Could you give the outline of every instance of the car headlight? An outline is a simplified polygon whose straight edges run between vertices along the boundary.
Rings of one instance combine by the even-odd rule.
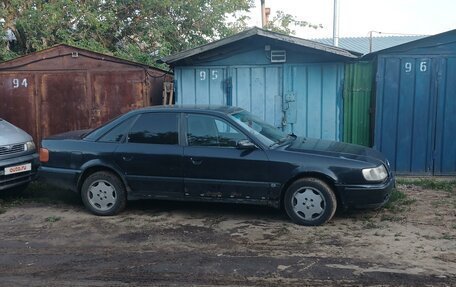
[[[370,168],[364,169],[362,171],[364,178],[368,181],[381,181],[387,178],[388,174],[384,165],[380,165],[380,166],[374,168]]]
[[[25,145],[25,150],[28,151],[32,151],[36,149],[36,147],[33,141],[28,141],[30,142],[26,142]]]

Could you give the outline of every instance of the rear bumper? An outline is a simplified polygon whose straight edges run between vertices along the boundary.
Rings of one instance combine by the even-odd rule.
[[[77,180],[79,176],[80,172],[79,170],[56,168],[40,166],[38,170],[38,180],[57,187],[74,191],[77,191]]]
[[[26,155],[18,157],[0,160],[0,191],[6,190],[18,186],[26,184],[32,181],[36,178],[37,171],[39,164],[38,153],[34,153],[32,154]],[[23,172],[14,174],[6,175],[4,173],[5,168],[23,164],[27,163],[31,163],[32,167],[31,171]]]
[[[339,193],[341,198],[342,204],[345,208],[377,208],[382,206],[386,204],[390,198],[391,192],[395,185],[395,178],[391,175],[386,182],[378,184],[362,185],[343,185],[337,186]]]

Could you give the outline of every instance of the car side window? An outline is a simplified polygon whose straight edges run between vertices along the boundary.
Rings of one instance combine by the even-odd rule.
[[[117,143],[121,141],[136,117],[134,116],[130,118],[119,124],[104,135],[98,140],[100,142]]]
[[[128,135],[128,142],[131,143],[157,144],[170,145],[178,145],[178,113],[145,113],[140,116],[131,129]]]
[[[230,147],[236,147],[237,141],[248,139],[245,135],[230,124],[222,120],[212,116],[193,114],[187,115],[187,140],[189,146],[207,146]]]

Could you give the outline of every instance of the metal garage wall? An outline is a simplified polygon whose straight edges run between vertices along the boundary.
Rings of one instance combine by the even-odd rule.
[[[371,112],[371,103],[373,83],[373,64],[370,62],[357,62],[359,63],[347,64],[345,67],[345,74],[343,98],[344,115],[343,126],[344,124],[343,139],[346,142],[367,146],[371,146]]]
[[[281,127],[282,121],[282,66],[245,66],[219,67],[183,67],[175,68],[175,78],[177,81],[177,87],[176,103],[181,104],[196,104],[229,105],[237,106],[249,111],[277,127]]]
[[[344,70],[344,64],[297,64],[295,65],[241,66],[219,67],[175,67],[175,74],[178,104],[216,104],[237,106],[245,109],[262,118],[271,124],[301,136],[334,140],[342,139],[341,131],[342,89]]]
[[[454,137],[456,126],[454,116],[456,112],[455,88],[454,79],[456,75],[456,65],[455,58],[438,57],[402,56],[387,55],[389,56],[379,56],[378,61],[375,137],[375,147],[383,152],[390,161],[393,168],[398,174],[456,174],[456,148]]]
[[[342,120],[342,88],[344,73],[344,64],[300,64],[298,65],[286,65],[284,76],[284,89],[283,104],[286,117],[287,129],[292,131],[297,135],[315,138],[319,138],[333,140],[341,140],[342,136],[341,128]]]
[[[447,174],[456,174],[456,57],[440,58],[439,86],[437,88],[438,94],[435,136],[435,152],[434,173],[442,175]]]
[[[36,111],[37,105],[35,101],[35,88],[36,90],[35,76],[33,73],[26,71],[21,71],[17,72],[5,72],[0,74],[0,117],[10,122],[28,132],[35,138],[38,138],[37,123],[34,118]]]

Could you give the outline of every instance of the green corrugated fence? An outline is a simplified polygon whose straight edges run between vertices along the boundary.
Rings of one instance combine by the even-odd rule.
[[[367,146],[371,146],[371,115],[370,113],[373,94],[372,90],[374,78],[373,77],[373,64],[370,62],[357,62],[359,63],[346,64],[345,69],[344,92],[343,90],[344,104],[344,130],[343,137],[345,142]]]

